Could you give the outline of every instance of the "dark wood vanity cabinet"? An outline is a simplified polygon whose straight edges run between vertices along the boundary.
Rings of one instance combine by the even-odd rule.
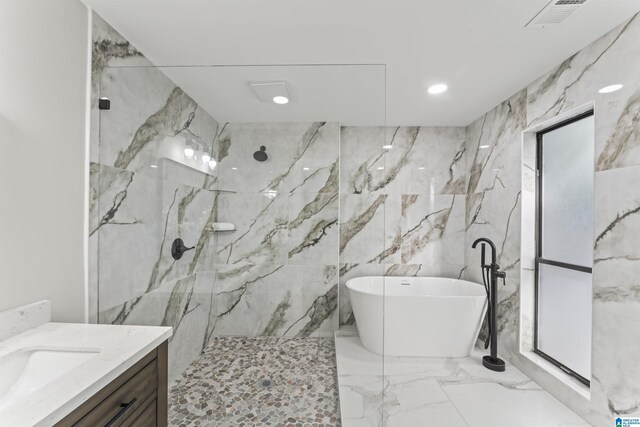
[[[108,427],[124,427],[128,426],[143,427],[152,426],[163,427],[167,426],[168,373],[167,348],[167,341],[159,346],[90,398],[83,404],[68,415],[55,426],[64,427],[70,426],[93,427],[101,426]]]

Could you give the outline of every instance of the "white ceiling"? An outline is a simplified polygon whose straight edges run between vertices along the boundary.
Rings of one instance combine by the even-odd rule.
[[[157,65],[231,65],[296,64],[386,64],[386,123],[400,125],[466,125],[562,61],[640,10],[640,0],[590,0],[561,26],[553,29],[524,29],[525,25],[549,0],[180,0],[83,0]],[[184,76],[192,84],[185,90],[197,100],[216,97],[211,79]],[[436,97],[426,95],[426,88],[436,82],[447,82],[450,90]],[[310,107],[305,117],[319,121],[328,101],[314,100],[318,111]],[[250,111],[243,100],[227,98],[227,108],[236,112]],[[336,83],[329,78],[318,78],[316,93],[328,92]],[[351,77],[354,86],[361,79]],[[350,84],[347,79],[337,85]],[[204,101],[200,101],[206,109],[210,108]]]
[[[339,122],[350,125],[372,126],[385,124],[385,67],[381,65],[335,66],[319,66],[242,66],[220,67],[168,67],[160,69],[167,75],[219,122],[298,122],[321,121]],[[261,102],[250,88],[248,81],[265,81],[286,80],[291,91],[291,101],[285,105],[278,105],[272,102]]]

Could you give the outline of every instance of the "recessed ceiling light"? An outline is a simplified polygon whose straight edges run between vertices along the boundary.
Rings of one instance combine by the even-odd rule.
[[[151,168],[157,168],[158,166],[154,164],[150,165]]]
[[[303,170],[306,171],[307,171],[311,169],[308,167],[303,167]]]
[[[440,83],[442,84],[437,84],[433,85],[428,88],[428,93],[433,95],[438,94],[440,94],[444,92],[449,88],[446,84]]]
[[[423,170],[426,168],[424,167],[418,167],[419,170]]]
[[[484,149],[489,148],[489,145],[480,145],[479,147],[480,149]]]
[[[624,86],[621,84],[613,84],[615,85],[610,85],[602,88],[597,92],[604,94],[614,92],[621,89]]]
[[[276,96],[274,97],[273,98],[273,102],[281,105],[286,104],[290,101],[289,100],[287,97],[283,96]]]
[[[237,170],[239,168],[235,167],[230,168],[233,170]]]
[[[382,148],[386,150],[392,149],[392,145],[388,144],[390,145],[384,145]]]
[[[380,170],[383,170],[385,168],[381,166],[376,169]]]

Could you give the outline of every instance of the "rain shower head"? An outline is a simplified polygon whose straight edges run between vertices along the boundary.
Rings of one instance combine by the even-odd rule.
[[[259,150],[254,153],[253,156],[256,161],[263,162],[267,160],[268,159],[268,155],[266,153],[266,148],[265,146],[261,146]]]

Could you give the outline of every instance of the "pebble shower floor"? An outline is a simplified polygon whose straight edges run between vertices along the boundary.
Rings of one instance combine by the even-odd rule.
[[[169,392],[169,426],[196,426],[340,426],[339,405],[334,342],[333,338],[216,337],[203,353],[179,378]]]

